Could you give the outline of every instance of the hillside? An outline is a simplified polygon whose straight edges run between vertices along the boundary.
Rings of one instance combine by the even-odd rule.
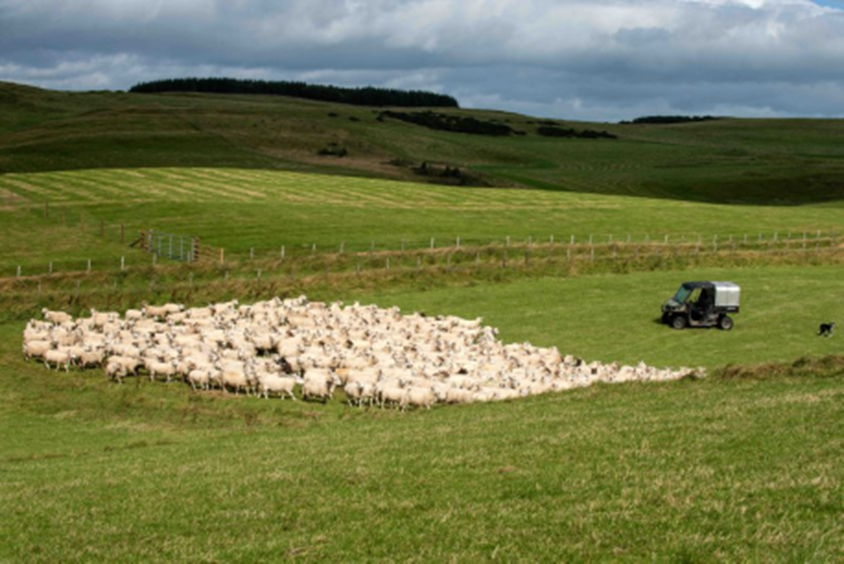
[[[723,120],[673,125],[617,125],[557,122],[503,113],[461,110],[369,109],[275,97],[54,92],[0,83],[0,420],[6,429],[0,459],[0,561],[335,561],[836,562],[844,556],[842,372],[839,337],[818,337],[818,323],[836,320],[844,284],[842,121]],[[552,346],[588,361],[706,368],[708,375],[667,383],[604,384],[507,401],[400,410],[346,406],[344,389],[327,402],[262,399],[235,391],[194,391],[184,381],[152,381],[145,371],[119,385],[99,369],[55,371],[20,354],[23,326],[46,307],[84,316],[168,302],[197,306],[236,298],[240,304],[303,294],[316,301],[374,304],[434,316],[482,317],[503,342]],[[684,279],[731,280],[743,287],[734,330],[672,330],[660,323],[660,305]],[[201,240],[199,261],[182,262],[182,244]]]
[[[71,169],[152,167],[218,167],[286,170],[433,182],[456,185],[529,187],[560,191],[738,204],[793,205],[844,199],[844,167],[837,149],[844,138],[844,122],[833,120],[721,120],[673,125],[601,124],[564,122],[491,111],[438,109],[425,117],[413,117],[402,109],[362,108],[279,97],[194,94],[63,93],[0,82],[0,173],[53,171]],[[481,124],[480,130],[512,132],[504,135],[482,135],[432,129],[424,124]],[[543,130],[605,133],[618,139],[540,135]]]

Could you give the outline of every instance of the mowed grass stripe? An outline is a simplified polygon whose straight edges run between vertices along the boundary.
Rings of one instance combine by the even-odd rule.
[[[55,194],[57,198],[64,196],[73,204],[94,203],[98,200],[97,196],[79,185],[78,180],[79,176],[66,176],[49,172],[38,178],[39,185],[51,194]]]
[[[97,179],[98,182],[117,188],[122,196],[118,203],[122,201],[135,202],[140,202],[155,201],[158,197],[159,192],[158,183],[151,180],[149,175],[141,174],[137,175],[125,174],[133,171],[112,170],[105,169],[92,171],[92,177]],[[190,197],[192,191],[184,191],[185,197]]]
[[[181,198],[173,198],[174,194],[180,195],[185,200],[197,199],[197,191],[189,189],[182,188],[162,179],[156,179],[154,173],[142,177],[136,180],[125,177],[121,178],[117,172],[113,172],[110,176],[101,178],[100,182],[114,186],[119,186],[122,190],[122,198],[136,203],[172,200],[176,200]],[[121,201],[109,202],[104,200],[100,203],[118,203]]]
[[[27,201],[35,203],[41,203],[45,201],[65,201],[70,200],[70,195],[60,192],[56,192],[44,186],[36,175],[7,174],[0,176],[0,184],[6,189],[19,195]]]
[[[191,180],[185,176],[181,169],[157,169],[150,172],[150,179],[155,182],[148,187],[153,191],[155,198],[164,201],[206,201],[210,202],[223,201],[249,201],[242,199],[237,199],[228,191],[219,189],[204,181],[195,179]]]
[[[266,193],[248,189],[230,181],[223,176],[218,174],[215,170],[205,169],[188,169],[185,173],[185,180],[192,182],[197,182],[201,185],[205,184],[207,185],[214,186],[218,189],[235,195],[242,201],[250,201],[265,198]]]
[[[90,195],[90,199],[99,203],[106,202],[119,202],[124,201],[127,195],[128,184],[119,185],[114,182],[104,180],[93,175],[87,176],[76,176],[73,180],[73,184],[86,191]]]
[[[194,176],[181,169],[169,169],[161,171],[161,177],[160,195],[166,196],[166,191],[171,188],[188,195],[195,194],[199,195],[200,199],[206,199],[211,202],[218,200],[226,201],[249,202],[251,198],[240,196],[223,184]]]

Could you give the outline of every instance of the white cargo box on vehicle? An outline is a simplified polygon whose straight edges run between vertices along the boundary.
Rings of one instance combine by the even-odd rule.
[[[738,285],[731,282],[712,282],[716,289],[715,294],[715,307],[738,308],[740,303],[740,288]]]

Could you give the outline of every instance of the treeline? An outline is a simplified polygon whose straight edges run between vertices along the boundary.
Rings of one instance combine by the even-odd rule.
[[[328,85],[317,85],[301,82],[277,81],[225,78],[181,78],[158,80],[136,84],[128,91],[135,93],[193,92],[223,94],[277,95],[327,102],[366,106],[435,107],[459,107],[457,100],[451,96],[423,91],[408,91],[373,87],[347,88]]]
[[[564,128],[553,126],[544,125],[537,128],[537,133],[542,136],[551,137],[589,139],[617,139],[617,136],[606,131],[586,130],[578,131],[572,128]]]
[[[708,115],[702,116],[658,116],[646,116],[637,118],[631,121],[621,121],[620,124],[678,124],[696,122],[700,122],[717,120],[722,118]]]
[[[426,127],[430,129],[469,134],[495,136],[508,136],[513,133],[520,134],[507,125],[463,116],[442,114],[429,111],[408,113],[404,112],[384,111],[379,114],[378,119],[382,121],[386,117]]]

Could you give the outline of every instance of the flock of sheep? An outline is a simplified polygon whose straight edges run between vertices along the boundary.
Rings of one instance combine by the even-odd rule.
[[[467,320],[453,316],[402,315],[397,307],[382,309],[374,305],[310,302],[304,296],[294,299],[274,299],[243,306],[234,301],[187,309],[180,304],[149,305],[119,313],[91,311],[91,317],[75,319],[66,312],[43,310],[44,320],[30,320],[23,333],[23,354],[58,370],[101,368],[113,381],[144,375],[152,380],[184,381],[195,390],[217,389],[228,392],[285,397],[327,401],[340,386],[349,404],[429,408],[434,404],[502,400],[590,385],[595,382],[658,381],[677,379],[692,372],[688,369],[657,369],[641,363],[635,366],[584,362],[571,356],[562,357],[556,348],[540,348],[527,343],[505,345],[496,338],[497,330],[481,324],[481,319]]]

